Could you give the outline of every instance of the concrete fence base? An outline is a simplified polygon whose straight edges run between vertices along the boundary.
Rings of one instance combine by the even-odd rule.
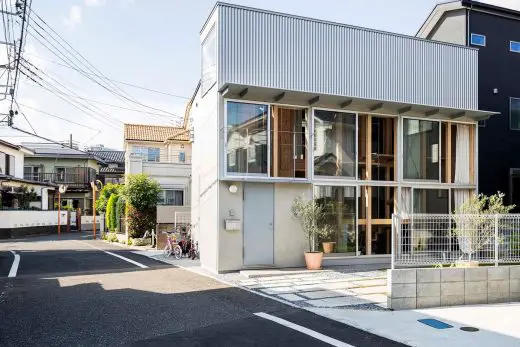
[[[451,268],[433,269],[398,269],[388,270],[388,308],[398,310],[463,305],[502,303],[520,301],[520,266],[501,266],[499,267]]]

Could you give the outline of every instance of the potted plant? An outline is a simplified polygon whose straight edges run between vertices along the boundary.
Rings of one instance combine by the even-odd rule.
[[[504,194],[499,192],[489,197],[482,194],[471,196],[467,201],[457,208],[453,216],[456,227],[452,230],[452,234],[456,237],[459,247],[463,254],[456,264],[461,267],[478,267],[479,263],[473,259],[473,255],[489,245],[500,241],[495,239],[495,219],[500,215],[508,214],[515,206],[514,205],[508,206],[504,205]],[[465,253],[467,260],[462,259]]]
[[[323,253],[316,250],[317,241],[320,236],[330,234],[332,228],[324,222],[325,220],[325,214],[324,207],[314,200],[307,200],[302,197],[298,197],[293,200],[292,209],[293,218],[298,220],[309,243],[309,252],[304,253],[307,270],[317,270],[321,269]]]

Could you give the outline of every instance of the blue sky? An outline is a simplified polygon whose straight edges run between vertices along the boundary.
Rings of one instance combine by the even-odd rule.
[[[200,75],[200,50],[199,31],[215,2],[211,0],[56,0],[49,1],[33,0],[34,11],[107,77],[185,97],[190,97]],[[383,30],[413,35],[438,1],[434,0],[322,0],[318,2],[305,0],[234,0],[233,3]],[[70,133],[83,144],[94,144],[103,143],[106,147],[122,148],[123,142],[122,126],[111,127],[102,122],[79,111],[22,76],[17,100],[38,134],[58,140],[68,139]],[[30,62],[82,97],[133,109],[144,110],[140,106],[124,100],[108,92],[75,71],[48,61],[61,61],[30,35],[38,35],[30,29],[24,56]],[[176,98],[120,85],[122,89],[141,103],[182,116],[187,99]],[[123,122],[155,124],[174,124],[174,117],[164,113],[160,116],[131,111],[95,104],[97,113],[106,112],[112,117]],[[0,127],[0,138],[13,142],[40,141],[30,137],[16,137],[19,133]],[[31,109],[31,107],[69,119],[89,127],[85,128],[56,119]],[[488,2],[501,5],[516,5],[519,0],[489,0]],[[24,129],[31,129],[20,114],[14,121],[17,126]],[[5,101],[0,103],[0,113],[6,112],[9,106]],[[6,62],[5,51],[0,51],[0,64]]]

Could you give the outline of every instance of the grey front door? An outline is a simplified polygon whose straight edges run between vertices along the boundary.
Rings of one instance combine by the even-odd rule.
[[[274,192],[274,184],[245,183],[244,192],[244,253],[244,265],[248,266],[263,265],[274,265],[274,230],[273,226]]]

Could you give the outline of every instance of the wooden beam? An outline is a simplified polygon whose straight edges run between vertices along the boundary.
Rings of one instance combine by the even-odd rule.
[[[445,142],[446,144],[446,176],[446,182],[448,183],[452,183],[452,126],[451,122],[447,122],[447,137]]]
[[[384,219],[371,219],[371,224],[374,225],[391,225],[392,223],[392,219],[390,218],[386,219],[386,218]],[[365,219],[358,219],[358,225],[367,225],[367,220]]]
[[[371,219],[372,209],[372,187],[365,187],[366,197],[367,195],[366,204],[367,211],[366,214],[366,255],[371,255],[372,253],[372,223]]]
[[[475,184],[475,139],[475,130],[477,125],[470,125],[469,139],[470,143],[469,154],[469,166],[470,182],[471,184]]]
[[[365,131],[366,131],[365,136],[366,143],[365,147],[366,153],[366,170],[365,179],[367,180],[371,180],[372,178],[372,116],[367,114],[366,118]]]
[[[311,105],[312,105],[319,101],[320,97],[318,96],[317,96],[313,98],[308,101],[308,104]]]
[[[372,105],[369,109],[370,111],[374,111],[382,108],[384,104],[385,103],[380,103]]]
[[[466,115],[466,112],[462,111],[462,112],[455,113],[449,116],[450,119],[455,119],[463,117]]]
[[[226,96],[229,92],[229,87],[226,87],[221,93],[222,96]]]
[[[277,102],[281,100],[285,97],[286,93],[284,92],[283,92],[279,94],[274,97],[274,102]]]
[[[353,100],[351,99],[347,100],[346,101],[339,104],[340,108],[342,108],[342,109],[346,107],[347,107],[352,104]]]
[[[243,89],[241,92],[240,90],[239,97],[242,98],[248,93],[248,88]]]
[[[401,114],[407,113],[407,112],[411,111],[412,107],[413,106],[408,106],[398,109],[398,113]]]
[[[439,108],[435,108],[437,109],[432,109],[425,112],[425,116],[429,117],[437,114],[441,111],[440,110]]]

